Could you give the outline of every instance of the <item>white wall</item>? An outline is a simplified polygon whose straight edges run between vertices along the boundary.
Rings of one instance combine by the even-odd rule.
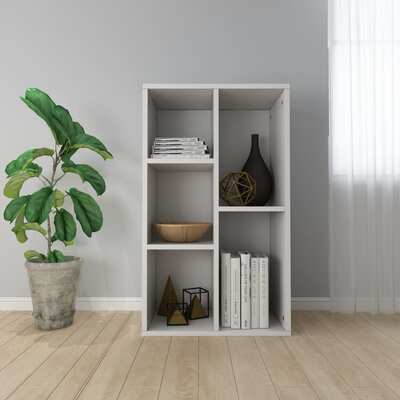
[[[290,83],[292,92],[292,135],[293,295],[298,296],[328,296],[328,60],[326,44],[327,0],[202,0],[154,0],[138,1],[126,0],[110,1],[102,0],[68,1],[44,0],[28,1],[14,0],[0,4],[0,82],[1,96],[0,119],[1,128],[0,169],[4,170],[6,163],[27,148],[51,145],[51,137],[47,128],[18,98],[27,87],[38,87],[50,93],[57,102],[69,108],[74,118],[105,142],[115,156],[114,160],[105,162],[88,152],[82,153],[81,160],[93,162],[108,180],[108,190],[100,201],[105,215],[105,228],[90,241],[80,234],[78,245],[73,251],[85,258],[80,296],[111,296],[125,297],[140,296],[141,188],[141,88],[142,82],[219,82]],[[0,296],[27,296],[29,292],[23,264],[23,250],[37,247],[40,239],[35,239],[23,247],[18,244],[6,223],[0,223]],[[69,184],[79,184],[78,178],[70,178]],[[8,202],[1,196],[0,209]],[[6,179],[2,173],[0,182],[3,187]]]

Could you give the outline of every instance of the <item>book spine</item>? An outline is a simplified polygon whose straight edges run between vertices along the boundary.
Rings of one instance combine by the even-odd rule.
[[[250,254],[247,252],[240,253],[241,267],[241,329],[250,329],[251,306],[250,289]]]
[[[260,328],[269,328],[269,260],[267,256],[261,256],[260,259]]]
[[[231,328],[231,254],[227,252],[222,252],[221,255],[221,315],[222,327],[227,328]]]
[[[250,277],[251,283],[251,327],[254,329],[260,328],[260,289],[259,291],[260,285],[259,268],[260,260],[258,256],[254,256],[256,257],[251,257],[251,273],[250,271],[251,279]]]
[[[240,309],[240,259],[238,256],[232,256],[231,261],[231,328],[236,329],[240,329],[241,325],[240,320],[241,320]]]

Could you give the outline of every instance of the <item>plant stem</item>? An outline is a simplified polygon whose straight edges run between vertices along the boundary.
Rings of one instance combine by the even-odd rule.
[[[62,174],[62,175],[55,180],[54,185],[55,186],[65,175],[65,173]]]
[[[55,145],[55,150],[53,160],[52,173],[50,181],[49,179],[49,185],[51,186],[52,190],[57,182],[56,180],[55,182],[55,177],[59,161],[59,156],[57,152],[57,145]],[[47,236],[47,241],[48,253],[50,253],[52,249],[52,231],[51,226],[50,215],[47,220],[48,227]]]
[[[45,181],[50,185],[51,183],[49,179],[43,175],[40,175],[39,178],[41,178]]]

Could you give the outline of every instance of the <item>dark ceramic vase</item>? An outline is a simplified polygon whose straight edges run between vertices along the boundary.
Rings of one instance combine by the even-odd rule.
[[[273,177],[271,172],[264,161],[260,152],[259,143],[259,134],[251,134],[251,150],[247,160],[241,171],[246,172],[253,177],[256,183],[256,193],[255,198],[247,205],[252,206],[263,206],[269,201],[272,196],[274,187]]]

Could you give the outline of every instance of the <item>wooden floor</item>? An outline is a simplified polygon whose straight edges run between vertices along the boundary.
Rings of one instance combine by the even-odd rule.
[[[292,337],[281,338],[261,337],[159,337],[141,337],[139,313],[78,313],[74,325],[65,329],[48,333],[36,330],[28,312],[0,312],[0,399],[42,400],[49,399],[109,400],[196,399],[256,400],[261,399],[303,400],[326,399],[333,400],[350,399],[373,400],[400,399],[400,315],[351,315],[308,312],[293,313],[294,333]]]

